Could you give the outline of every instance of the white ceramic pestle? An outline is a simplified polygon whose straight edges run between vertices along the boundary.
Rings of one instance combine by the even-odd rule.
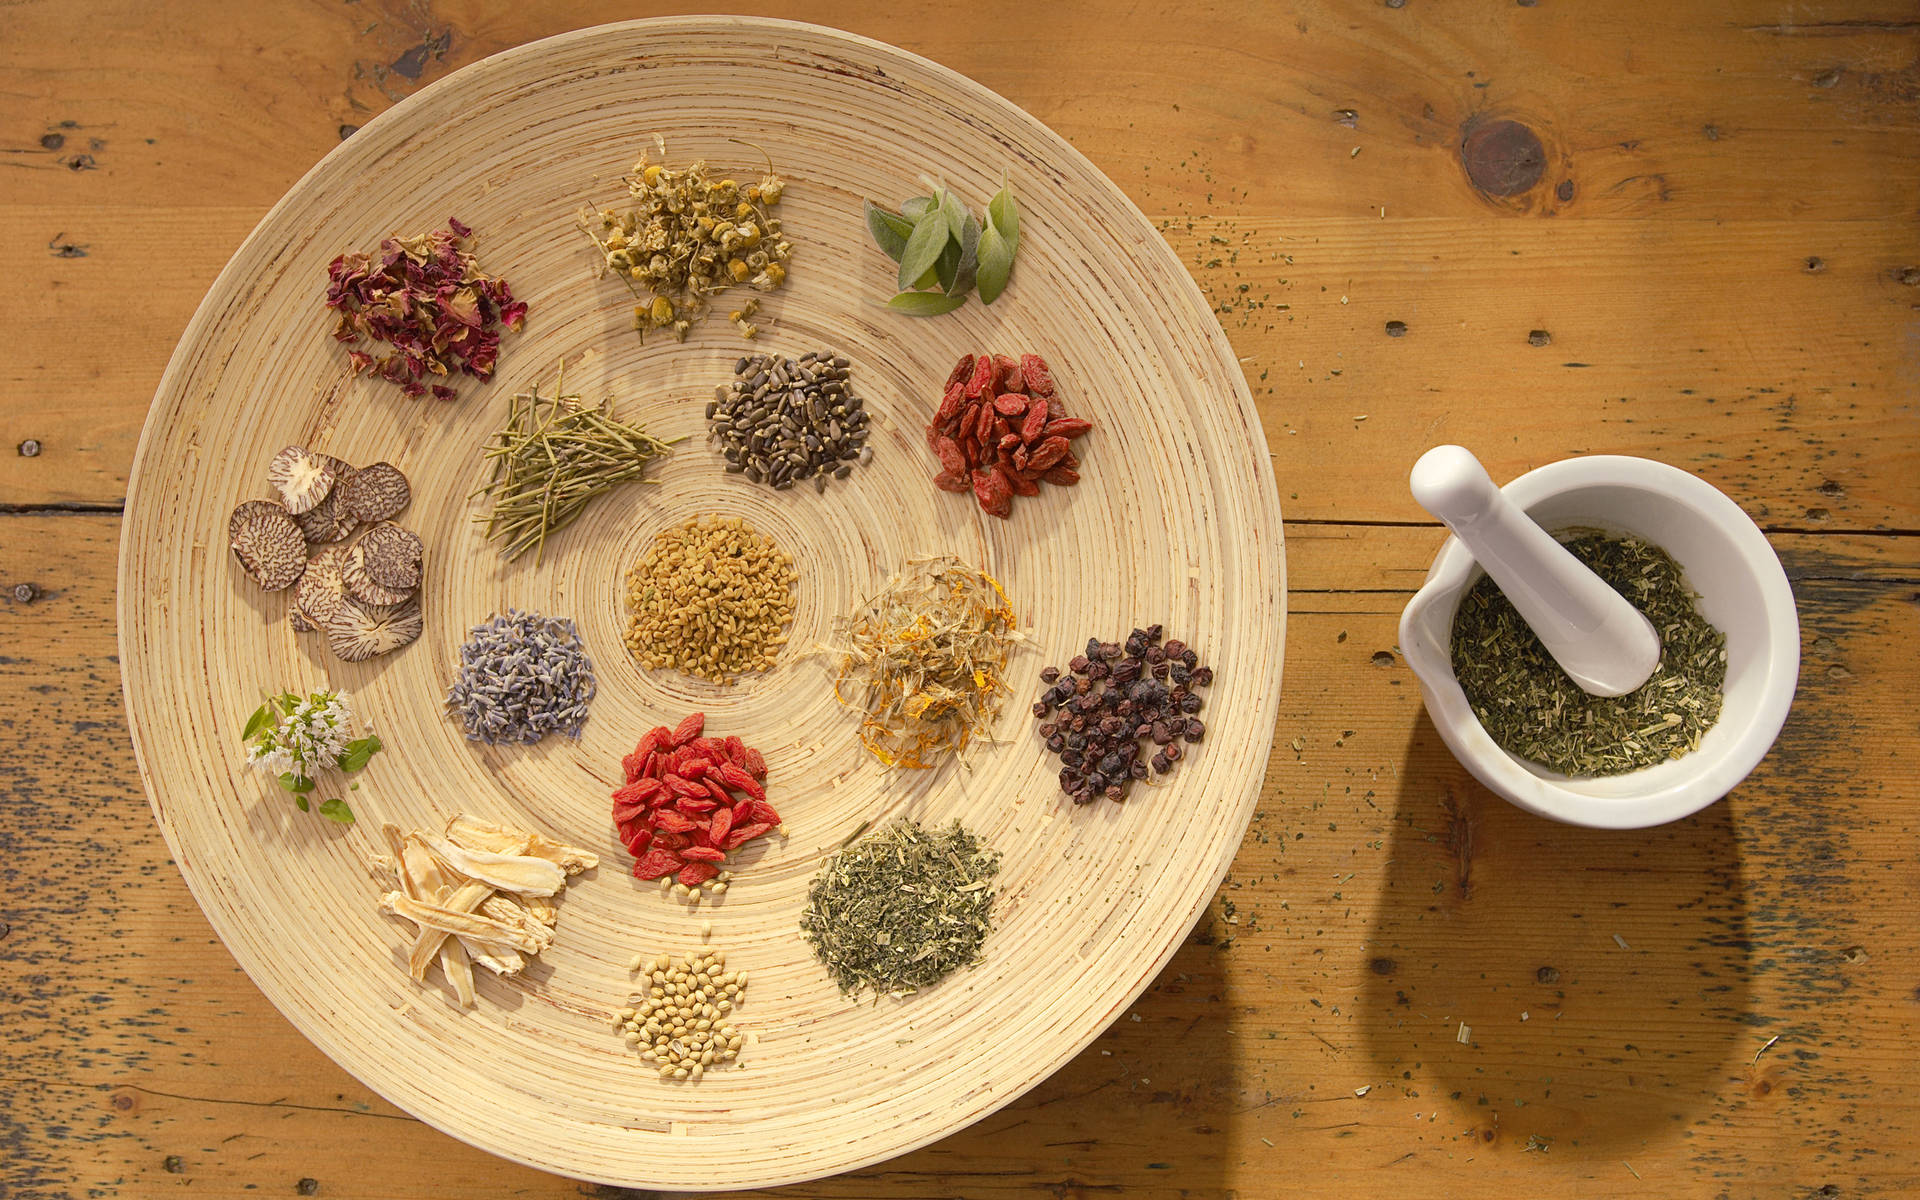
[[[1409,485],[1416,500],[1451,531],[1493,579],[1569,677],[1584,690],[1597,696],[1619,696],[1636,690],[1650,677],[1660,658],[1660,640],[1647,618],[1574,556],[1501,492],[1471,451],[1456,445],[1442,445],[1426,452],[1413,467]]]

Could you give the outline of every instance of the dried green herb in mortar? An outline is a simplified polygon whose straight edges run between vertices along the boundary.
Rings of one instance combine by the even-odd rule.
[[[1663,653],[1654,673],[1640,689],[1619,697],[1590,696],[1567,676],[1491,578],[1483,576],[1465,595],[1454,618],[1451,655],[1454,672],[1477,718],[1496,743],[1509,752],[1569,776],[1609,776],[1633,771],[1690,753],[1720,716],[1727,664],[1724,635],[1700,614],[1680,566],[1664,550],[1638,539],[1588,531],[1561,539],[1569,551],[1648,617],[1660,639]]]
[[[818,958],[845,994],[864,990],[902,996],[931,985],[958,968],[976,963],[990,927],[994,895],[989,882],[999,868],[999,857],[956,822],[943,831],[931,832],[904,818],[835,855],[813,880],[800,926]]]

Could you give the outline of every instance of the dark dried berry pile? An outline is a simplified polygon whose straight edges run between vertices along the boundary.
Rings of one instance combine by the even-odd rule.
[[[1041,680],[1049,686],[1032,708],[1047,748],[1061,758],[1060,786],[1079,805],[1104,797],[1124,801],[1133,783],[1152,772],[1166,775],[1183,756],[1182,743],[1198,743],[1205,734],[1204,723],[1195,716],[1204,705],[1196,690],[1212,683],[1212,668],[1200,666],[1197,653],[1178,640],[1162,641],[1162,625],[1133,630],[1124,644],[1090,638],[1083,653],[1069,661],[1066,674],[1051,666],[1041,672]],[[1148,760],[1142,743],[1150,739],[1156,749]]]

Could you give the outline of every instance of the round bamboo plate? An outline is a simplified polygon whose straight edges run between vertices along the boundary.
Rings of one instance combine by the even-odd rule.
[[[501,53],[420,91],[330,153],[261,221],[204,299],[161,381],[133,470],[120,569],[120,640],[132,734],[160,828],[208,919],[255,983],[324,1052],[402,1108],[475,1146],[559,1173],[622,1185],[705,1190],[800,1181],[872,1163],[934,1140],[1010,1102],[1084,1048],[1168,962],[1228,867],[1257,802],[1279,697],[1285,600],[1280,506],[1261,427],[1230,345],[1173,252],[1115,186],[1039,121],[959,75],[892,47],[814,26],[735,18],[676,18],[586,29]],[[675,166],[696,158],[757,175],[764,150],[790,185],[779,209],[796,247],[789,287],[765,300],[759,349],[842,351],[875,418],[873,465],[827,491],[771,492],[722,473],[703,439],[702,405],[748,346],[719,318],[682,343],[631,334],[626,290],[596,278],[576,206],[623,196],[621,176],[658,131]],[[1033,642],[1010,665],[1015,691],[970,767],[891,773],[863,754],[820,661],[799,654],[908,557],[937,551],[979,562],[1003,581]],[[396,655],[350,666],[286,625],[287,593],[261,593],[225,551],[227,512],[264,494],[268,458],[295,442],[358,463],[391,460],[412,478],[414,502],[400,520],[426,542],[425,636]],[[809,878],[856,829],[899,817],[964,822],[1004,853],[994,930],[981,965],[907,999],[857,1003],[839,995],[796,932]],[[561,900],[557,943],[516,979],[480,974],[478,1008],[458,1009],[437,970],[419,987],[403,971],[408,925],[375,913],[380,822],[435,828],[460,810],[541,830],[602,856]],[[499,375],[442,404],[350,373],[319,299],[334,254],[443,225],[450,214],[474,226],[480,264],[532,305],[525,332],[505,335]],[[709,511],[744,516],[795,555],[800,576],[793,648],[775,670],[728,688],[635,667],[622,648],[621,575],[661,527]],[[1157,620],[1215,666],[1206,739],[1161,786],[1082,810],[1064,802],[1026,714],[1043,666]],[[789,836],[750,851],[728,896],[693,913],[631,877],[608,815],[620,759],[646,728],[693,710],[765,751]],[[474,524],[481,449],[513,395],[566,363],[568,385],[684,442],[647,485],[616,490],[548,544],[544,561],[504,564]],[[1081,484],[1018,501],[1005,523],[934,487],[921,431],[951,363],[977,348],[1045,353],[1071,411],[1094,419]],[[600,683],[584,737],[513,748],[471,745],[440,707],[467,627],[511,605],[578,620]],[[1009,176],[1025,210],[1018,266],[1002,300],[926,321],[884,311],[892,268],[867,241],[859,203],[920,193],[919,172],[940,176],[978,207]],[[737,1019],[753,1036],[740,1064],[691,1085],[662,1083],[609,1030],[629,991],[628,957],[699,947],[701,919],[752,984]],[[358,778],[351,829],[297,811],[272,781],[242,765],[240,728],[264,689],[346,688],[387,747]]]

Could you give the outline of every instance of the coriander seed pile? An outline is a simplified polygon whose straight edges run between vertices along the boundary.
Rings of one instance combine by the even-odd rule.
[[[786,641],[794,610],[792,587],[797,578],[791,558],[740,518],[699,518],[663,532],[627,574],[625,595],[629,619],[624,643],[638,664],[647,669],[669,668],[722,684],[731,684],[738,675],[770,669]]]
[[[845,994],[867,990],[899,997],[935,983],[958,968],[976,963],[989,930],[994,894],[989,884],[999,867],[999,856],[956,822],[943,831],[929,832],[911,819],[901,819],[834,856],[812,881],[800,925],[816,956]]]
[[[770,209],[780,201],[785,183],[770,170],[755,183],[741,184],[730,178],[714,178],[703,161],[676,171],[642,154],[628,179],[632,206],[583,213],[581,222],[601,252],[603,270],[621,278],[636,295],[633,328],[642,333],[665,328],[683,342],[693,323],[706,315],[712,296],[737,285],[768,293],[785,285],[792,247]],[[750,300],[729,316],[744,337],[753,337],[759,330],[752,322],[758,300]],[[636,283],[653,294],[642,297]],[[665,142],[655,138],[662,156]]]
[[[661,1079],[699,1081],[708,1068],[736,1061],[745,1039],[730,1020],[733,1009],[741,1002],[748,981],[745,972],[727,972],[725,952],[709,948],[676,961],[666,953],[649,961],[635,955],[628,968],[643,977],[633,996],[637,1003],[618,1012],[614,1027],[628,1046],[638,1050],[641,1060],[657,1067]]]

